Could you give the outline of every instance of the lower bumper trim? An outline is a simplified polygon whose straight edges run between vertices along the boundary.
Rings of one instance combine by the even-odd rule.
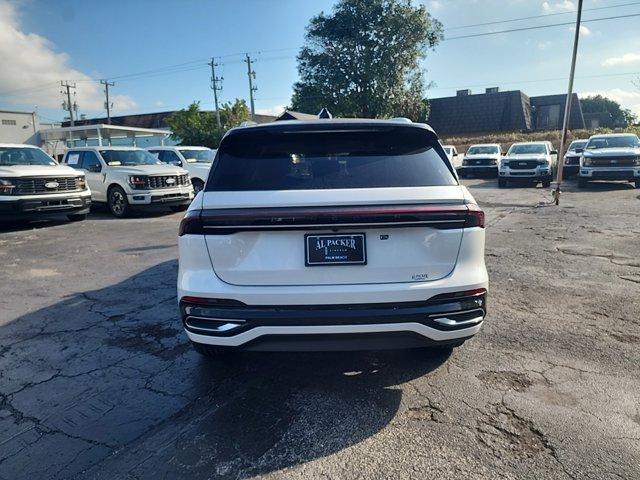
[[[311,336],[316,341],[323,341],[322,335],[326,335],[335,338],[339,336],[345,339],[356,340],[356,346],[359,338],[361,348],[355,349],[367,349],[365,341],[370,334],[382,335],[382,340],[378,348],[400,348],[391,339],[394,335],[408,335],[419,341],[417,346],[425,346],[451,343],[469,338],[477,333],[482,326],[482,322],[472,326],[455,330],[443,331],[418,323],[407,323],[336,325],[273,326],[266,326],[256,327],[233,336],[221,337],[199,334],[186,330],[187,335],[192,342],[223,347],[251,348],[251,342],[263,340],[267,337],[277,336],[286,341],[291,349],[301,348],[306,349],[305,345]]]

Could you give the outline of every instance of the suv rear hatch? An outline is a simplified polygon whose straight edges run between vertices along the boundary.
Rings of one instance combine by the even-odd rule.
[[[202,210],[195,212],[206,241],[214,271],[221,280],[234,285],[270,286],[420,282],[440,279],[450,274],[455,266],[464,228],[481,223],[481,213],[474,205],[468,205],[433,132],[425,126],[387,122],[349,122],[326,121],[243,128],[231,131],[222,142],[202,199]]]

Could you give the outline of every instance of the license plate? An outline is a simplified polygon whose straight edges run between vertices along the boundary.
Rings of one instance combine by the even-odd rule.
[[[333,265],[362,265],[366,264],[366,245],[364,233],[352,233],[354,234],[325,235],[305,234],[305,266]]]

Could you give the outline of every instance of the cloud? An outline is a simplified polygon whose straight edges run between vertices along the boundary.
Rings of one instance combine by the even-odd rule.
[[[582,98],[589,96],[601,95],[622,104],[623,108],[628,108],[637,115],[640,115],[640,91],[632,91],[615,88],[613,89],[582,92],[578,95]]]
[[[431,0],[430,2],[429,0],[429,5],[433,10],[437,10],[441,8],[442,8],[442,3],[438,0]]]
[[[546,13],[557,13],[574,11],[578,10],[574,2],[570,0],[562,0],[560,1],[556,1],[550,2],[546,1],[542,3],[542,10]]]
[[[640,63],[640,54],[632,53],[628,53],[618,57],[612,57],[605,59],[601,66],[607,67],[611,67],[621,65],[626,65],[636,63]]]
[[[548,41],[542,41],[538,42],[538,48],[542,50],[548,49],[553,43],[554,42]]]
[[[46,38],[36,34],[23,31],[16,5],[5,0],[0,0],[0,75],[0,100],[5,103],[52,108],[61,108],[62,96],[60,92],[60,81],[69,81],[76,84],[75,99],[81,111],[104,111],[104,95],[100,84],[84,73],[70,66],[70,57],[65,53],[56,52],[52,43]],[[137,107],[135,102],[130,96],[115,94],[110,98],[114,105],[114,111],[124,111]]]
[[[270,107],[268,108],[256,109],[256,113],[258,114],[267,115],[277,116],[283,113],[285,109],[285,105],[278,105],[276,106]]]

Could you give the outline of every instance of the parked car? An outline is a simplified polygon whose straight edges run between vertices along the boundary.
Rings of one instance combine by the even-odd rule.
[[[498,167],[502,154],[502,150],[500,144],[478,144],[470,146],[463,158],[462,164],[458,169],[458,174],[463,177],[480,174],[483,175],[497,175]]]
[[[178,298],[184,327],[197,352],[211,356],[229,349],[288,350],[398,348],[431,345],[459,345],[479,331],[485,316],[488,281],[484,258],[484,215],[467,189],[459,184],[433,130],[427,125],[378,120],[328,120],[288,121],[231,129],[223,138],[204,190],[192,203],[179,228]]]
[[[34,146],[18,144],[0,144],[0,218],[4,220],[25,219],[63,214],[73,221],[85,219],[91,204],[91,195],[84,174],[68,167],[60,165],[42,150]]]
[[[640,188],[640,141],[636,134],[606,134],[591,136],[582,154],[578,180],[579,187],[585,187],[592,180],[623,180],[635,182],[635,188]]]
[[[458,155],[459,155],[456,147],[452,145],[443,145],[443,149],[454,168],[457,168],[457,159]]]
[[[216,151],[206,147],[186,146],[164,146],[160,147],[150,147],[146,149],[164,163],[181,167],[188,171],[192,182],[195,193],[197,193],[203,189],[215,156]]]
[[[73,148],[67,151],[63,160],[67,165],[83,172],[91,189],[93,202],[106,203],[112,214],[117,217],[126,217],[133,208],[141,208],[155,206],[168,206],[174,211],[185,210],[195,195],[187,171],[179,167],[166,165],[145,150],[133,147],[113,147],[100,146]]]
[[[564,157],[563,175],[568,178],[572,177],[578,174],[581,156],[585,146],[587,144],[588,140],[581,139],[572,141]]]
[[[544,188],[548,188],[552,182],[553,172],[557,165],[557,153],[550,141],[542,141],[538,142],[530,142],[514,143],[509,149],[505,157],[503,157],[500,163],[498,183],[500,188],[506,187],[509,181],[520,181],[533,182],[534,186],[541,182]]]

